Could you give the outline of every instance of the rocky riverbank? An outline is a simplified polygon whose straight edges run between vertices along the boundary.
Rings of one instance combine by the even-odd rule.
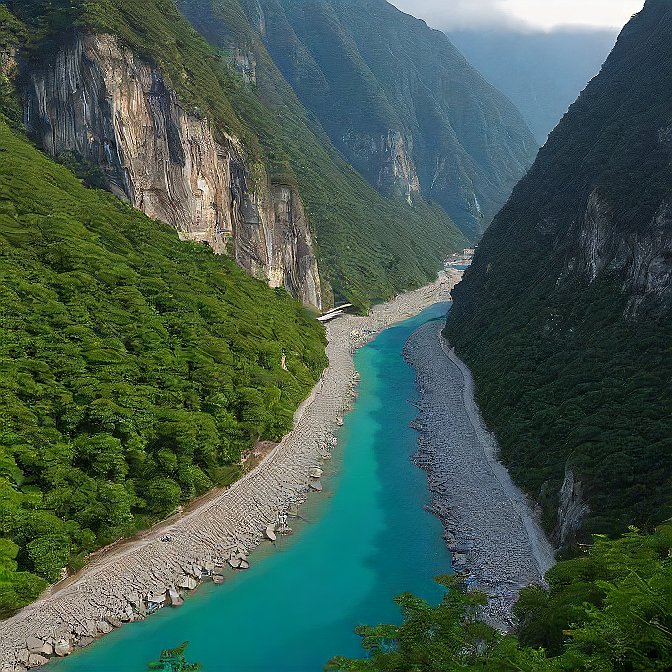
[[[533,583],[543,583],[543,575],[554,563],[553,550],[540,527],[526,498],[513,482],[505,467],[498,460],[498,446],[495,438],[486,428],[475,402],[473,380],[467,367],[459,359],[442,336],[443,321],[425,324],[409,339],[404,352],[406,359],[415,369],[421,398],[418,417],[414,424],[421,434],[415,462],[428,473],[433,510],[443,523],[445,538],[453,554],[455,569],[472,576],[477,588],[490,596],[484,619],[505,631],[512,626],[511,610],[521,588]]]
[[[66,655],[127,622],[144,618],[153,608],[168,604],[180,604],[184,595],[198,586],[201,581],[226,566],[243,569],[249,565],[248,555],[257,545],[283,527],[288,515],[314,490],[319,490],[319,465],[336,444],[335,431],[354,398],[357,379],[353,359],[354,351],[372,339],[380,331],[419,312],[433,303],[450,299],[450,292],[461,274],[442,274],[437,282],[376,307],[366,317],[344,316],[327,325],[329,366],[311,395],[296,412],[294,428],[260,465],[223,493],[208,499],[185,515],[107,552],[102,553],[83,571],[0,625],[0,672],[21,672],[48,662],[50,657]]]

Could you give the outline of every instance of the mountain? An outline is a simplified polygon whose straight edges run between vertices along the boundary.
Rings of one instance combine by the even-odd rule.
[[[276,441],[292,427],[294,411],[311,390],[326,364],[323,329],[294,299],[251,278],[231,260],[216,257],[208,247],[179,241],[174,229],[149,218],[104,191],[86,188],[65,167],[54,164],[0,117],[0,569],[0,618],[34,598],[48,582],[56,582],[63,567],[80,568],[87,553],[136,531],[217,484],[226,485],[240,475],[240,456],[260,437]]]
[[[521,182],[484,237],[470,269],[455,293],[455,302],[446,327],[447,336],[474,371],[484,417],[500,439],[503,458],[517,480],[544,506],[546,524],[560,546],[568,541],[577,527],[586,532],[617,532],[629,525],[650,526],[672,516],[672,183],[672,8],[667,0],[648,0],[643,10],[625,27],[600,74],[590,83],[553,132],[529,173]]]
[[[558,29],[550,32],[520,32],[489,29],[450,31],[449,38],[488,81],[509,97],[521,112],[539,144],[544,145],[550,133],[589,81],[597,74],[616,41],[617,32],[609,30]]]
[[[382,198],[337,152],[317,125],[309,126],[303,110],[286,83],[263,102],[251,77],[240,66],[243,55],[231,50],[215,50],[198,35],[169,0],[97,0],[93,2],[12,2],[7,3],[28,26],[28,41],[18,53],[17,86],[29,135],[43,148],[97,185],[103,185],[151,216],[173,225],[183,238],[207,243],[217,252],[227,251],[248,272],[276,287],[285,286],[305,304],[319,309],[345,299],[363,307],[434,278],[445,254],[466,242],[442,209],[419,199],[411,206],[403,199]]]
[[[266,49],[260,28],[236,0],[180,2],[180,7],[209,38],[207,42],[169,0],[3,0],[0,7],[0,502],[0,618],[16,610],[61,576],[63,568],[79,569],[93,550],[143,528],[216,484],[225,485],[240,476],[241,454],[259,440],[278,440],[291,426],[294,411],[316,382],[325,365],[323,328],[312,318],[321,307],[346,299],[361,308],[434,278],[446,254],[467,243],[444,209],[421,196],[378,191],[342,156],[316,117],[306,110]],[[508,147],[515,155],[522,140],[511,137]],[[492,90],[483,84],[484,107]]]
[[[403,13],[382,0],[240,0],[247,15],[274,60],[307,109],[316,117],[338,150],[379,192],[415,199],[419,194],[439,204],[472,240],[478,238],[532,162],[538,147],[520,114],[507,98],[484,80],[441,32],[432,30],[423,22]],[[223,0],[199,1],[199,6],[221,7]],[[190,17],[195,13],[192,2],[181,2]]]

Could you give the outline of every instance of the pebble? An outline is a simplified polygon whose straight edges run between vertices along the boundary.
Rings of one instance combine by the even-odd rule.
[[[505,468],[498,460],[499,449],[496,439],[487,429],[474,399],[474,384],[469,370],[450,348],[441,335],[442,323],[428,323],[416,331],[406,344],[403,355],[416,371],[417,386],[421,393],[418,417],[414,423],[421,433],[414,462],[427,472],[432,499],[431,510],[443,522],[445,538],[460,567],[476,577],[478,589],[489,595],[490,601],[483,614],[486,621],[502,630],[510,630],[513,624],[512,609],[520,589],[532,583],[544,585],[544,574],[555,563],[553,550],[541,528],[526,497],[516,486]]]

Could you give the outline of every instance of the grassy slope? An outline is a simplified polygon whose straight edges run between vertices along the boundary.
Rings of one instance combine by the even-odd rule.
[[[502,440],[502,454],[517,480],[545,504],[547,526],[552,528],[565,465],[571,466],[585,486],[592,511],[585,524],[586,531],[616,532],[631,524],[650,526],[672,515],[672,326],[668,310],[644,304],[636,321],[623,319],[627,298],[620,264],[609,264],[592,284],[566,269],[580,248],[576,227],[594,188],[611,207],[614,238],[632,240],[635,232],[654,227],[653,217],[663,203],[669,202],[672,177],[669,146],[659,140],[660,129],[670,125],[668,82],[672,68],[668,46],[672,28],[672,14],[665,2],[649,2],[641,15],[626,28],[601,74],[592,82],[549,139],[527,177],[519,185],[482,242],[474,264],[458,289],[446,332],[475,373],[483,415]]]
[[[5,539],[0,550],[0,568],[11,568],[15,542],[20,567],[53,581],[62,566],[77,566],[81,555],[167,513],[179,503],[235,476],[240,453],[258,438],[276,440],[291,427],[293,412],[315,383],[325,363],[323,329],[289,296],[250,278],[229,260],[216,257],[205,247],[181,242],[170,228],[145,217],[104,192],[84,188],[66,169],[52,163],[0,121],[0,528]],[[18,606],[27,595],[13,589],[24,575],[0,574],[0,614]],[[281,352],[286,351],[289,371],[281,370]]]

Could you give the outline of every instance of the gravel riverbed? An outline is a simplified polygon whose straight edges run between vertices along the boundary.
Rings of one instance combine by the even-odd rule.
[[[507,470],[498,460],[499,449],[495,437],[487,430],[474,399],[474,385],[470,372],[442,336],[443,321],[428,323],[415,332],[406,344],[404,356],[415,369],[421,398],[418,417],[414,424],[420,432],[419,448],[415,462],[427,472],[432,499],[432,510],[442,521],[446,540],[453,554],[455,569],[474,576],[477,587],[491,598],[484,614],[486,621],[503,630],[509,630],[512,625],[511,609],[521,588],[533,584],[543,584],[543,575],[554,563],[553,550],[537,521],[526,497],[513,482]]]

